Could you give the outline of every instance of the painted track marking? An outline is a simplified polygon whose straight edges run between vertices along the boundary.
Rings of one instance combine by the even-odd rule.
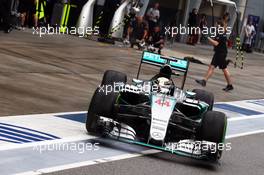
[[[68,163],[56,164],[55,162],[45,167],[31,168],[37,170],[32,172],[30,168],[26,172],[22,174],[39,174],[74,168],[108,162],[112,161],[125,159],[135,157],[143,156],[147,154],[154,154],[160,152],[156,150],[151,149],[145,150],[140,150],[129,153],[125,152],[116,154],[114,150],[118,150],[115,148],[105,149],[109,151],[113,150],[112,155],[107,153],[106,155],[100,158],[92,158],[86,162],[87,158],[81,159],[77,159],[77,161],[69,161],[72,163]],[[73,142],[77,143],[79,141],[84,142],[95,137],[91,137],[84,132],[82,132],[86,135],[81,135],[72,137],[68,137],[56,140],[38,142],[16,145],[0,146],[0,151],[5,151],[14,150],[12,151],[27,149],[28,151],[32,147],[40,145],[46,145],[59,143]],[[240,114],[234,117],[228,118],[229,125],[232,127],[241,122],[245,124],[255,122],[259,122],[260,121],[264,123],[264,119],[263,110],[259,104],[251,103],[250,107],[252,106],[251,110],[244,110],[243,113],[246,114],[257,114],[255,115],[247,116]],[[86,111],[82,111],[78,112],[71,112],[51,114],[39,114],[40,118],[45,117],[49,115],[59,119],[61,121],[65,121],[72,122],[78,126],[83,125],[85,114],[86,116]],[[249,127],[245,125],[246,126],[240,126],[235,129],[230,133],[228,134],[226,138],[229,139],[255,134],[262,133],[264,132],[264,125],[261,127],[248,129],[240,130],[240,127]],[[245,108],[246,101],[233,103],[227,102],[227,104],[231,104],[231,108],[233,105],[236,109]],[[17,116],[9,117],[6,121],[12,118],[16,118]],[[36,115],[28,115],[26,116],[36,117]],[[234,110],[229,113],[234,115]],[[60,155],[56,153],[54,155],[52,152],[53,156]],[[44,155],[45,158],[45,154],[40,157],[42,160]],[[34,152],[33,155],[38,156]],[[76,119],[75,116],[79,116]],[[23,118],[24,116],[19,116]],[[10,158],[12,159],[12,155]],[[258,107],[255,106],[258,105]]]

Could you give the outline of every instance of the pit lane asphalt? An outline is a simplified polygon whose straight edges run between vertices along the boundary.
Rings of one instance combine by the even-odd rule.
[[[111,175],[144,175],[142,174],[151,175],[209,175],[213,174],[222,175],[262,175],[264,171],[264,147],[263,149],[264,141],[264,134],[258,134],[230,139],[225,142],[229,142],[233,145],[231,151],[224,152],[223,156],[219,164],[207,164],[207,163],[172,155],[169,153],[161,153],[149,155],[142,157],[140,157],[105,163],[78,168],[47,174],[48,175],[86,175],[90,174],[95,175],[100,175],[104,174]]]
[[[95,88],[100,83],[103,71],[108,69],[112,69],[128,73],[128,77],[134,77],[137,69],[140,57],[140,53],[130,49],[124,48],[120,48],[70,36],[48,36],[41,38],[34,36],[29,32],[15,32],[8,35],[0,34],[0,105],[2,106],[0,112],[1,116],[23,114],[86,110],[90,99]],[[64,171],[52,174],[158,174],[258,174],[263,174],[264,169],[263,162],[263,134],[262,134],[231,139],[233,151],[223,154],[222,166],[216,167],[208,166],[192,160],[175,156],[165,153],[129,159],[69,170]],[[245,70],[235,69],[230,66],[230,71],[235,81],[235,91],[228,93],[223,93],[221,88],[225,86],[224,78],[221,71],[217,71],[205,89],[212,91],[216,97],[216,101],[229,101],[251,99],[264,98],[263,70],[264,60],[263,55],[256,54],[246,55]],[[201,88],[194,83],[194,79],[202,77],[208,67],[203,65],[191,64],[190,70],[186,84],[186,89]],[[212,55],[212,50],[207,48],[193,47],[187,46],[180,44],[176,44],[176,51],[186,52],[186,57],[190,53],[204,57],[206,59],[210,60]],[[153,75],[154,71],[145,68],[144,74]],[[234,59],[234,53],[230,52],[229,57]]]
[[[15,31],[9,34],[0,33],[0,116],[47,113],[79,111],[87,110],[92,95],[96,87],[100,84],[102,77],[104,71],[110,69],[125,72],[129,79],[136,76],[141,56],[141,52],[135,51],[135,49],[126,48],[104,44],[72,36],[64,35],[52,35],[40,37],[32,34],[32,31],[28,30],[23,32]],[[264,63],[264,58],[263,54],[245,54],[245,70],[237,69],[230,65],[229,67],[234,83],[235,90],[230,93],[224,93],[222,90],[226,85],[222,71],[217,70],[204,89],[211,91],[215,94],[215,101],[221,102],[225,101],[229,101],[264,98],[264,87],[263,80],[264,71],[263,67]],[[194,47],[183,44],[176,43],[171,50],[165,50],[164,54],[179,56],[186,56],[193,55],[203,59],[206,62],[210,62],[213,54],[212,47],[206,47],[198,45]],[[194,79],[202,78],[207,70],[207,66],[191,63],[188,74],[185,89],[203,88],[194,83]],[[157,73],[158,69],[153,67],[143,66],[142,74],[149,78]],[[235,50],[230,50],[228,55],[230,59],[235,60]],[[176,85],[181,83],[176,80]]]

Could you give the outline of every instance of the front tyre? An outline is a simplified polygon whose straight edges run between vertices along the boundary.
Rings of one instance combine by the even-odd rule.
[[[204,115],[202,119],[200,127],[197,132],[197,139],[202,141],[206,141],[213,142],[217,144],[215,149],[214,153],[211,153],[212,158],[217,161],[218,160],[221,158],[222,153],[223,149],[219,150],[219,144],[224,144],[225,140],[226,130],[227,122],[227,118],[225,114],[221,112],[213,111],[207,111]]]
[[[86,122],[86,128],[89,133],[94,134],[100,134],[101,130],[99,121],[99,117],[102,116],[109,118],[113,118],[114,116],[114,106],[116,99],[118,95],[112,92],[108,94],[107,95],[98,88],[97,88],[92,98],[88,111]]]
[[[123,73],[111,70],[107,70],[104,74],[103,79],[101,84],[101,88],[97,88],[91,100],[90,105],[88,111],[86,122],[86,128],[89,133],[94,134],[101,134],[102,130],[100,127],[99,117],[102,116],[114,119],[115,116],[114,111],[114,106],[119,93],[117,93],[113,91],[113,87],[114,83],[120,82],[125,84],[127,80],[127,76]],[[110,85],[111,87],[110,91],[108,91],[108,87],[106,87]]]

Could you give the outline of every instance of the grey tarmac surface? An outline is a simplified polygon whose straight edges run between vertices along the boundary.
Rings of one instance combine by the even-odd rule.
[[[258,134],[249,136],[234,138],[226,141],[232,143],[232,150],[224,153],[222,158],[220,164],[209,164],[202,162],[169,154],[170,153],[162,153],[154,154],[146,156],[105,163],[94,165],[52,173],[46,175],[100,175],[104,174],[111,175],[160,175],[209,175],[213,174],[222,175],[262,175],[264,171],[263,156],[264,158],[264,148],[261,146],[264,144],[263,137],[264,139],[264,134]]]
[[[15,31],[8,35],[0,33],[0,116],[42,113],[77,111],[87,110],[89,102],[95,88],[99,85],[104,71],[110,69],[127,73],[129,78],[135,77],[139,62],[141,53],[132,49],[108,45],[72,36],[45,36],[40,38],[29,31],[20,32]],[[232,151],[225,153],[223,157],[221,166],[209,166],[199,162],[184,158],[179,157],[164,153],[101,164],[53,173],[54,174],[159,174],[245,174],[263,174],[264,170],[263,160],[264,154],[262,145],[264,145],[263,134],[249,136],[231,139],[232,147]],[[264,98],[264,81],[263,75],[264,55],[255,53],[253,54],[245,54],[245,70],[235,69],[230,65],[230,71],[234,80],[235,90],[230,93],[225,93],[221,90],[226,84],[221,71],[217,70],[205,89],[214,92],[216,101],[229,101]],[[194,47],[176,43],[172,49],[166,49],[163,54],[178,55],[183,55],[187,56],[192,55],[202,58],[204,62],[209,63],[213,53],[211,47],[203,46],[198,46]],[[200,88],[194,81],[194,79],[203,77],[208,66],[191,63],[186,84],[186,89]],[[151,67],[147,67],[142,71],[143,77],[149,77],[156,72]],[[234,60],[235,56],[235,51],[230,51],[229,58]]]
[[[104,71],[110,69],[125,72],[129,78],[135,77],[141,56],[141,52],[128,48],[104,44],[73,36],[63,35],[52,35],[40,37],[32,34],[31,30],[26,31],[15,31],[7,35],[1,32],[0,33],[0,116],[59,112],[78,111],[87,110],[90,99],[96,87],[100,84],[102,77]],[[230,65],[230,70],[234,82],[235,90],[230,93],[224,93],[221,89],[226,86],[223,74],[220,70],[216,70],[215,74],[204,89],[211,91],[215,94],[215,101],[229,101],[264,98],[264,71],[263,67],[264,63],[264,55],[258,54],[246,54],[245,66],[244,70],[234,68]],[[194,47],[176,43],[171,50],[165,49],[164,54],[179,56],[188,56],[193,55],[200,58],[206,63],[210,62],[213,52],[211,47],[199,46]],[[191,63],[185,88],[187,89],[202,88],[193,81],[197,78],[202,78],[208,66]],[[150,77],[158,70],[147,66],[142,71],[143,78]],[[230,50],[229,59],[235,59],[234,50]]]

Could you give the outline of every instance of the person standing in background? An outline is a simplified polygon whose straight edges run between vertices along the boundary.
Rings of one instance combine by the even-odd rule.
[[[130,2],[127,7],[126,10],[126,12],[124,16],[124,31],[123,35],[124,39],[126,37],[129,26],[132,22],[136,20],[136,16],[137,12],[133,9],[133,5],[132,2]],[[123,41],[126,43],[128,43],[128,41],[126,40]]]
[[[194,45],[197,43],[198,39],[198,34],[197,34],[195,29],[198,25],[198,12],[196,8],[194,8],[190,14],[189,17],[188,22],[188,26],[189,28],[193,28],[193,30],[191,30],[191,34],[189,34],[187,44]]]
[[[245,36],[246,36],[244,44],[244,48],[247,53],[251,53],[252,51],[252,42],[253,38],[256,33],[255,28],[253,24],[251,19],[250,19],[245,28]]]
[[[202,31],[207,27],[207,23],[206,16],[207,15],[203,14],[201,16],[200,24],[199,25],[201,33],[200,36],[200,43],[205,43],[206,39],[206,36],[202,34],[204,33]]]
[[[11,7],[12,1],[10,0],[0,0],[0,22],[2,17],[3,24],[2,22],[2,26],[5,33],[10,33],[12,29],[11,24]]]
[[[11,14],[12,28],[14,28],[19,30],[21,29],[20,25],[21,27],[20,21],[21,23],[20,17],[21,19],[21,15],[18,11],[19,4],[19,0],[12,0],[11,10]]]
[[[138,49],[142,49],[142,47],[141,45],[146,41],[148,33],[148,26],[146,22],[144,20],[142,16],[137,16],[136,19],[136,21],[132,21],[128,29],[126,38],[130,41],[131,47],[132,49],[136,44],[138,47]]]
[[[30,19],[29,18],[29,15],[32,15],[33,19],[33,25],[36,29],[38,25],[38,20],[36,14],[36,5],[38,0],[20,0],[19,7],[19,11],[21,14],[21,25],[23,29],[25,26],[26,18]]]
[[[225,12],[222,18],[223,23],[225,30],[226,33],[227,31],[226,30],[228,26],[228,23],[230,19],[229,13],[227,12]]]
[[[153,32],[154,28],[158,23],[160,18],[159,3],[155,3],[153,8],[151,8],[148,10],[146,15],[147,15],[149,30],[150,35]]]
[[[47,5],[46,6],[46,20],[47,24],[51,24],[51,19],[54,6],[57,0],[46,0]]]
[[[154,30],[149,37],[149,44],[153,45],[154,48],[158,48],[158,54],[161,54],[161,51],[164,47],[164,38],[165,38],[161,31],[159,26],[155,26],[154,29]]]

